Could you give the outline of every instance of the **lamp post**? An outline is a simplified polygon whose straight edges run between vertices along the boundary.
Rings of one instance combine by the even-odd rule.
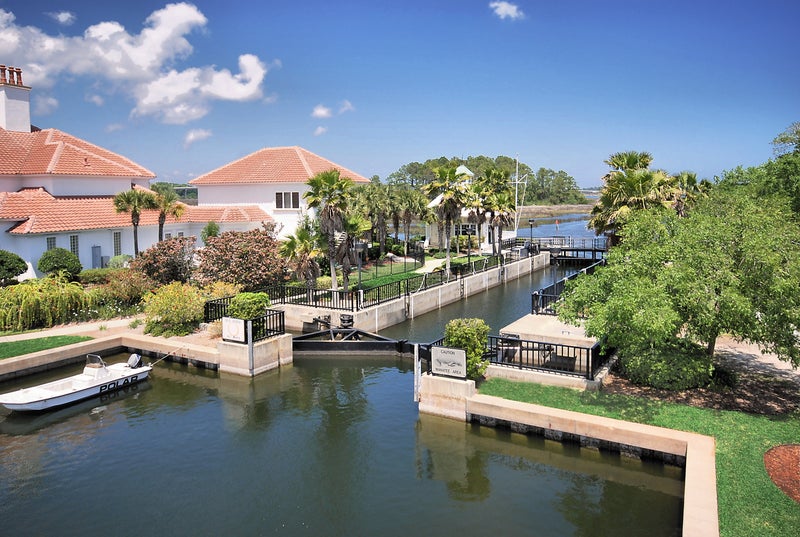
[[[472,230],[470,226],[468,229],[467,227],[467,235],[468,239],[467,243],[468,257],[468,263],[471,267],[471,234]]]
[[[354,246],[357,254],[358,270],[358,290],[361,291],[362,287],[362,253],[367,249],[367,244],[361,241],[357,241]]]

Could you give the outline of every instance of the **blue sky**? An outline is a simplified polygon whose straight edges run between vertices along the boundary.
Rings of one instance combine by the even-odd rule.
[[[366,176],[386,177],[405,163],[443,156],[514,156],[531,166],[565,170],[584,186],[599,185],[609,153],[631,149],[652,152],[655,166],[671,172],[691,170],[708,179],[738,165],[757,165],[772,157],[771,139],[800,118],[800,56],[796,38],[800,4],[797,0],[709,1],[528,0],[280,1],[201,0],[193,3],[26,0],[0,0],[0,63],[23,68],[24,84],[32,86],[32,121],[36,126],[57,128],[127,156],[158,174],[159,180],[183,182],[264,147],[299,145]]]

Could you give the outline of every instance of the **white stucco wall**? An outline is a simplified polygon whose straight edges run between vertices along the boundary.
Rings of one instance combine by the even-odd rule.
[[[303,183],[272,183],[253,185],[249,184],[233,185],[198,185],[198,205],[257,205],[263,210],[272,216],[275,221],[279,237],[283,238],[294,233],[298,223],[303,214],[308,211],[303,195],[308,190],[308,186]],[[299,209],[277,209],[275,202],[277,192],[298,192],[300,205]]]

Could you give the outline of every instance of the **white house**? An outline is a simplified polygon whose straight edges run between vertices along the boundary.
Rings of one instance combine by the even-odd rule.
[[[211,207],[221,205],[232,207],[254,204],[273,217],[281,236],[285,237],[294,233],[300,218],[309,209],[302,195],[309,190],[307,181],[319,173],[333,169],[338,170],[342,177],[349,177],[357,184],[370,183],[369,179],[300,147],[287,147],[265,148],[189,181],[198,189],[198,207]]]
[[[35,267],[43,251],[57,247],[68,249],[78,256],[84,268],[100,268],[112,255],[133,254],[133,230],[129,214],[115,212],[113,195],[131,188],[147,189],[155,174],[129,159],[56,129],[39,129],[30,124],[30,87],[24,86],[21,69],[0,65],[0,249],[14,252],[26,261],[29,269],[20,279],[37,276]],[[270,216],[256,206],[243,204],[235,207],[216,206],[204,207],[187,206],[181,219],[168,218],[164,233],[169,236],[198,236],[209,220],[219,224],[221,231],[253,229],[271,220]],[[139,248],[143,251],[158,241],[157,211],[144,211],[141,216],[139,231]]]

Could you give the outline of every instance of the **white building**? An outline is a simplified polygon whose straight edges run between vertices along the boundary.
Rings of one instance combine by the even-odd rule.
[[[218,206],[239,207],[249,204],[255,204],[273,218],[282,237],[293,234],[301,217],[309,209],[302,195],[309,190],[307,181],[319,173],[333,169],[338,170],[341,177],[348,177],[358,184],[370,183],[369,179],[300,147],[265,148],[230,163],[190,181],[198,190],[198,207],[211,207]]]
[[[37,276],[35,267],[43,251],[57,247],[68,249],[77,255],[84,269],[101,267],[112,255],[133,254],[133,230],[129,214],[115,212],[113,198],[117,193],[133,188],[147,189],[155,174],[129,159],[56,129],[38,129],[30,124],[30,87],[24,86],[20,69],[0,65],[0,249],[14,252],[26,261],[29,269],[20,279]],[[209,221],[217,222],[221,231],[254,229],[271,220],[269,215],[251,203],[232,206],[187,207],[179,221],[169,216],[165,225],[165,236],[197,236]],[[139,248],[144,251],[158,240],[157,211],[143,211],[139,228]]]

